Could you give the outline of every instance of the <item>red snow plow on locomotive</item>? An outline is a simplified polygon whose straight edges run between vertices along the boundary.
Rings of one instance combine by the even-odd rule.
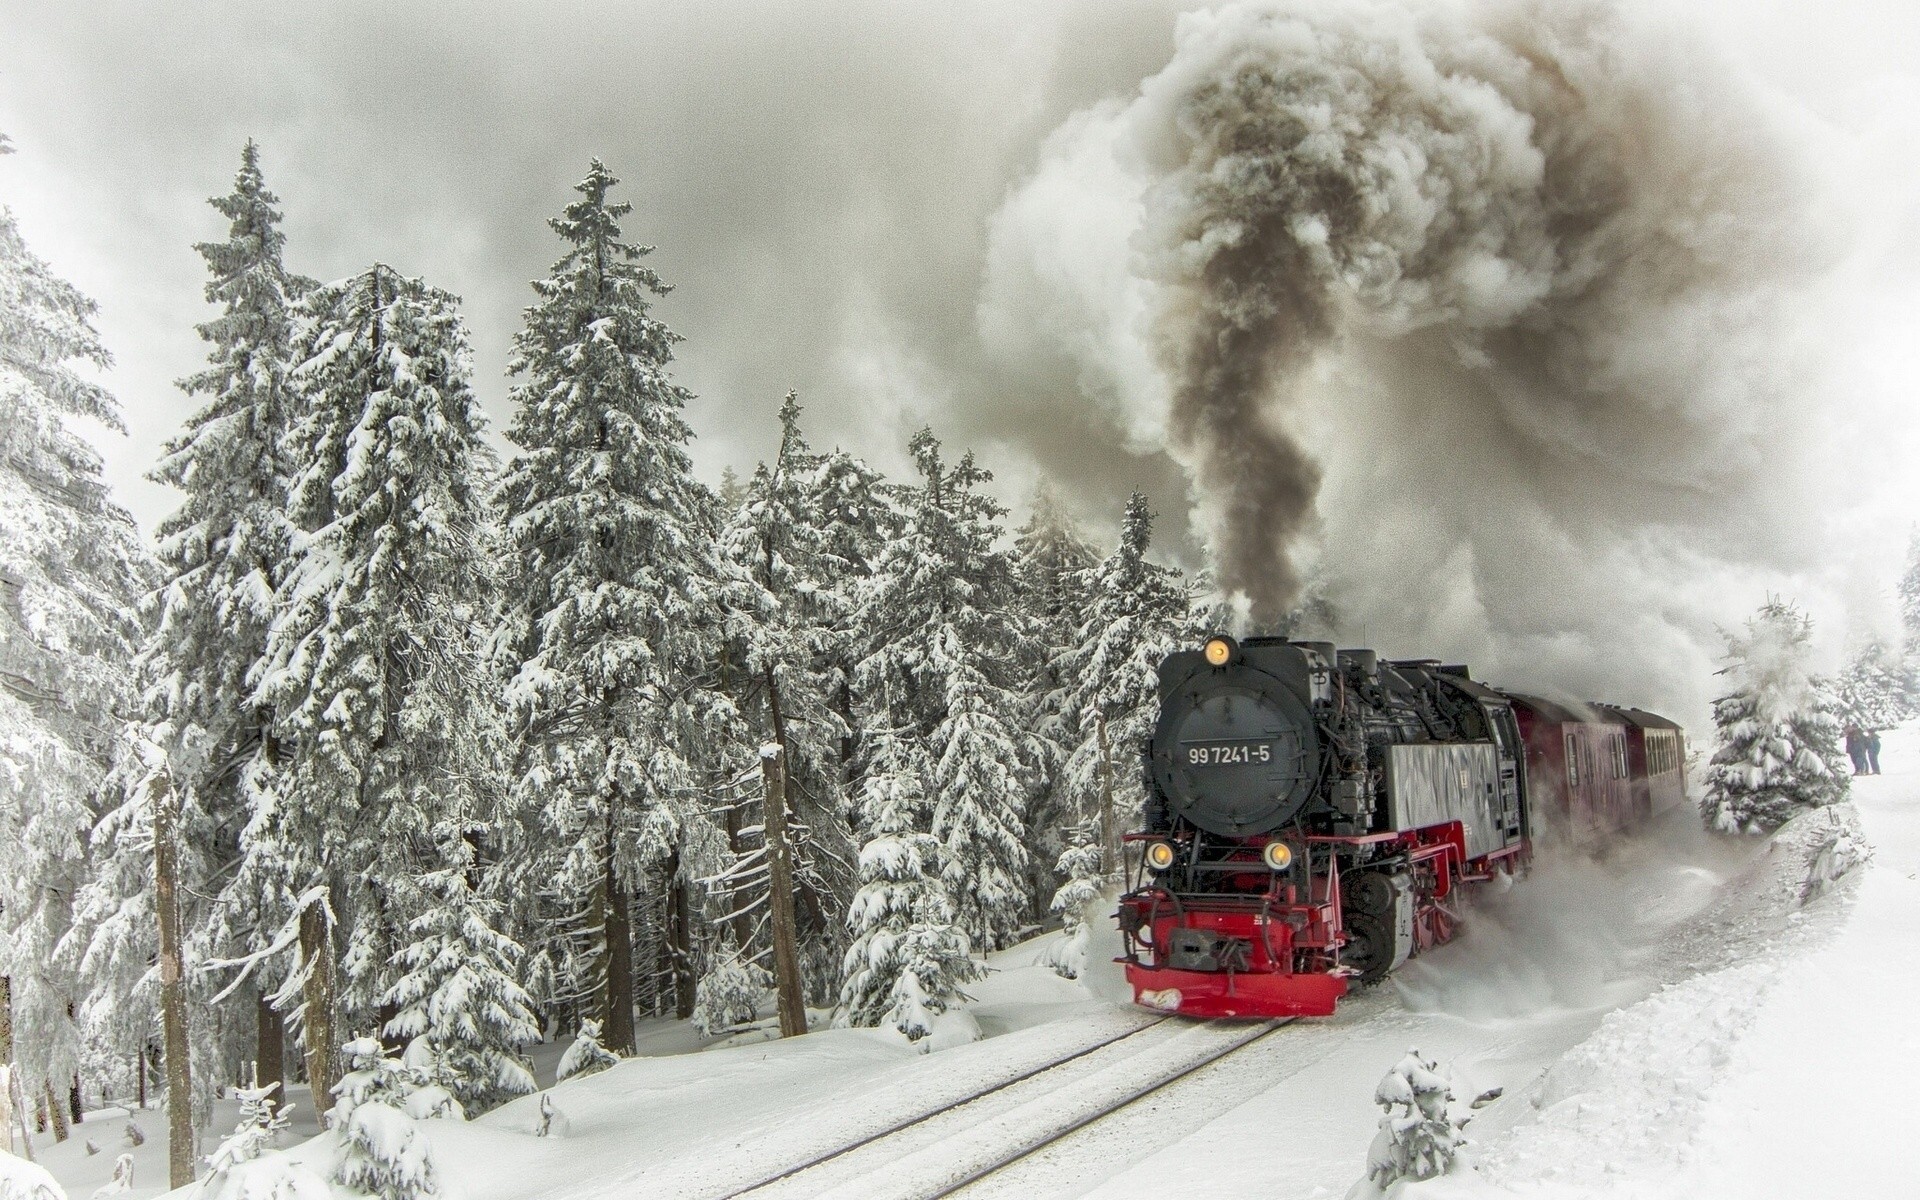
[[[1329,1015],[1351,983],[1379,980],[1414,954],[1451,939],[1457,920],[1456,889],[1523,867],[1541,837],[1579,844],[1627,831],[1683,800],[1684,741],[1678,725],[1650,713],[1598,704],[1567,706],[1492,688],[1472,679],[1466,667],[1425,660],[1383,662],[1370,650],[1336,650],[1331,643],[1216,637],[1198,651],[1172,653],[1160,666],[1160,715],[1147,753],[1148,799],[1137,875],[1118,908],[1127,976],[1140,1005],[1206,1018]]]

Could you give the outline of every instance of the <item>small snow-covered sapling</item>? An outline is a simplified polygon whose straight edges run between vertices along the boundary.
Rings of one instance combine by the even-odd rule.
[[[1449,1109],[1454,1098],[1449,1081],[1436,1062],[1425,1058],[1413,1049],[1389,1071],[1376,1088],[1374,1100],[1384,1110],[1368,1158],[1368,1181],[1382,1191],[1402,1180],[1428,1180],[1454,1169],[1465,1140],[1459,1133],[1467,1118],[1453,1119]]]

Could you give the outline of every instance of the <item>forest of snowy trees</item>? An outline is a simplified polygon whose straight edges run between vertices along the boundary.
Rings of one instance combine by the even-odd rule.
[[[1110,550],[1092,546],[1043,494],[1020,529],[984,488],[990,472],[925,429],[911,439],[912,478],[889,479],[851,454],[810,445],[798,397],[768,398],[777,449],[747,480],[713,491],[692,472],[687,392],[671,376],[676,337],[654,311],[667,289],[627,230],[613,174],[596,160],[552,226],[559,257],[534,290],[512,350],[508,454],[496,455],[472,387],[466,331],[455,297],[383,263],[323,285],[291,268],[278,205],[251,142],[207,244],[206,367],[180,384],[200,405],[151,470],[180,497],[149,543],[110,496],[76,417],[118,427],[117,401],[89,379],[110,361],[91,324],[95,307],[28,249],[10,215],[0,215],[0,717],[0,1061],[15,1062],[11,1107],[52,1122],[170,1076],[202,1126],[216,1090],[306,1078],[319,1097],[404,1050],[468,1114],[534,1088],[523,1051],[537,1039],[583,1033],[588,1057],[633,1053],[636,1015],[676,1015],[718,1032],[751,1013],[771,967],[761,747],[780,747],[806,1001],[856,1024],[890,1024],[918,1038],[992,951],[1046,918],[1058,895],[1070,921],[1115,859],[1118,823],[1140,803],[1139,758],[1158,657],[1202,624],[1187,580],[1149,557],[1152,514],[1136,494]]]

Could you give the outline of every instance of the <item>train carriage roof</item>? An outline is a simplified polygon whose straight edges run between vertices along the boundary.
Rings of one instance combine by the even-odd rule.
[[[1646,730],[1668,730],[1679,731],[1683,728],[1676,722],[1656,714],[1635,708],[1606,705],[1598,706],[1612,714],[1624,723]]]
[[[1532,710],[1540,719],[1551,723],[1616,725],[1648,730],[1670,730],[1679,732],[1684,729],[1676,722],[1645,710],[1602,703],[1585,703],[1577,701],[1556,701],[1514,692],[1505,692],[1506,696],[1516,704]]]
[[[1617,725],[1626,723],[1614,712],[1608,711],[1605,706],[1589,704],[1578,701],[1557,702],[1534,696],[1509,691],[1504,693],[1515,705],[1531,710],[1543,721],[1560,724],[1610,724]]]

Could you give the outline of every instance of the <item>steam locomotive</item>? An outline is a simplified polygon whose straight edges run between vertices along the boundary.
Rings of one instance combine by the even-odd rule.
[[[1430,660],[1382,661],[1370,650],[1336,650],[1332,643],[1214,636],[1199,650],[1169,654],[1159,670],[1160,715],[1147,751],[1148,796],[1136,872],[1118,910],[1127,976],[1140,1005],[1206,1018],[1329,1015],[1352,983],[1379,980],[1414,955],[1451,939],[1459,921],[1456,891],[1523,869],[1540,841],[1582,845],[1617,836],[1684,801],[1684,735],[1676,723],[1648,712],[1600,704],[1566,705],[1490,687],[1473,679],[1467,667]]]

